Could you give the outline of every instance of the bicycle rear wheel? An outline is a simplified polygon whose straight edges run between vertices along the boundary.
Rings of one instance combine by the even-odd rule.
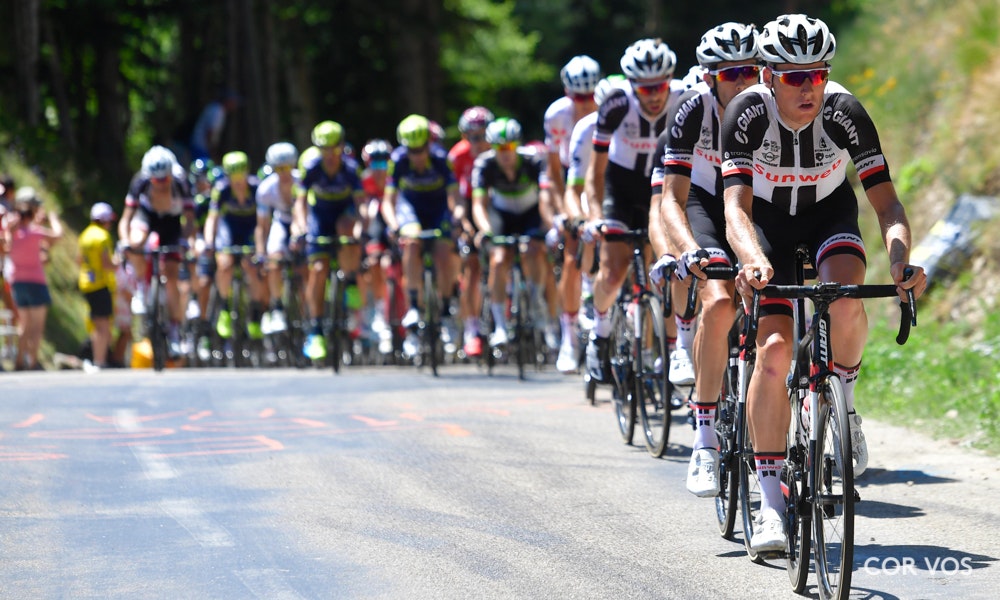
[[[495,330],[495,323],[492,308],[492,300],[488,285],[480,284],[482,288],[481,296],[482,302],[480,313],[480,330],[479,334],[482,347],[481,359],[486,366],[488,375],[492,376],[496,358],[495,350],[489,343],[490,334]]]
[[[343,363],[345,341],[346,311],[346,286],[338,271],[330,277],[329,298],[330,326],[328,340],[328,348],[329,358],[334,374],[339,373]]]
[[[640,411],[641,422],[646,447],[649,454],[656,458],[661,458],[667,449],[671,420],[671,408],[669,398],[669,386],[664,370],[669,361],[666,351],[665,327],[659,300],[653,296],[647,296],[639,301],[638,321],[632,325],[635,344],[634,391]]]
[[[534,352],[532,347],[533,337],[530,310],[530,299],[528,290],[520,270],[516,267],[512,273],[514,296],[512,300],[511,316],[513,323],[514,339],[518,377],[519,380],[524,380],[526,366],[534,361]]]
[[[737,391],[739,387],[738,367],[739,351],[739,324],[735,323],[729,335],[729,355],[716,412],[715,428],[720,447],[719,451],[720,459],[718,476],[720,484],[720,493],[715,499],[717,522],[721,536],[727,539],[731,537],[734,530],[738,499],[739,467],[739,455],[737,443],[737,426],[743,415],[739,413]]]
[[[150,324],[148,333],[151,347],[153,368],[158,372],[162,371],[165,367],[167,352],[167,335],[161,297],[161,289],[162,285],[158,274],[154,274],[151,279],[147,312],[150,320]],[[154,255],[153,260],[159,260],[159,256]]]
[[[633,329],[619,303],[612,305],[612,331],[608,340],[612,378],[612,390],[614,410],[622,440],[627,444],[632,444],[636,422],[637,400],[631,384],[633,367],[631,355],[632,347]]]
[[[434,285],[433,272],[425,268],[423,279],[424,291],[423,348],[425,357],[424,364],[430,365],[433,376],[438,376],[438,368],[443,358],[443,345],[440,340],[440,307]]]
[[[854,540],[854,487],[852,449],[845,396],[839,378],[830,375],[821,384],[821,402],[814,416],[817,429],[816,452],[813,463],[814,475],[813,530],[815,541],[814,548],[818,586],[821,598],[839,600],[849,597],[853,566]]]
[[[790,395],[791,415],[790,429],[787,444],[788,449],[784,466],[781,473],[782,486],[786,494],[786,503],[785,524],[788,542],[786,548],[787,570],[792,588],[795,593],[801,593],[805,588],[809,571],[811,540],[811,518],[810,507],[806,498],[805,484],[807,477],[806,465],[805,461],[807,450],[801,441],[809,437],[800,433],[801,422],[802,401],[794,395]],[[798,394],[797,390],[789,393]]]

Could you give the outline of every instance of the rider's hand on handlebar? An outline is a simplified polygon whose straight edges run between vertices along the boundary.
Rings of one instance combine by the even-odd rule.
[[[701,269],[709,264],[709,255],[707,251],[701,248],[693,250],[688,250],[683,252],[678,262],[677,275],[680,280],[688,279],[689,274],[703,280],[707,278]]]
[[[754,289],[762,289],[767,285],[774,274],[774,268],[769,264],[755,264],[751,263],[742,265],[736,277],[736,288],[748,305],[752,300]]]
[[[676,271],[678,267],[678,263],[676,258],[669,254],[663,254],[650,268],[649,275],[650,279],[656,286],[660,286],[669,278],[670,274]]]
[[[915,299],[920,297],[927,288],[928,282],[926,273],[922,267],[900,262],[891,265],[890,270],[890,274],[894,282],[900,289],[900,297],[904,302],[908,301],[905,290],[912,290]],[[908,269],[912,272],[907,279],[904,273]]]

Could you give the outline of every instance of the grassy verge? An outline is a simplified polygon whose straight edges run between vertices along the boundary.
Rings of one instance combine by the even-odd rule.
[[[1000,315],[992,314],[972,332],[972,325],[959,321],[939,322],[926,318],[913,330],[906,346],[896,346],[895,335],[898,322],[888,318],[875,319],[865,352],[863,375],[858,381],[859,413],[902,426],[909,426],[964,446],[978,448],[995,455],[1000,454],[1000,375],[996,367],[1000,349]]]

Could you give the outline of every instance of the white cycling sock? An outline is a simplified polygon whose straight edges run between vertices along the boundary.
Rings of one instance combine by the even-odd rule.
[[[505,316],[506,308],[504,303],[491,303],[491,309],[494,319],[496,330],[505,329],[506,327],[506,321]]]
[[[581,299],[593,295],[593,277],[589,274],[581,274]]]
[[[466,335],[466,338],[478,336],[479,332],[479,319],[476,317],[467,317],[465,320],[464,330]]]
[[[576,331],[577,313],[572,313],[563,312],[560,317],[562,340],[563,344],[570,344],[573,338],[577,335]]]
[[[703,448],[712,448],[718,450],[719,447],[718,438],[714,425],[717,408],[717,403],[702,403],[692,402],[691,405],[695,415],[696,430],[692,449],[697,450]]]
[[[780,482],[780,475],[785,459],[784,452],[754,452],[756,470],[760,484],[761,500],[760,512],[768,508],[775,510],[780,515],[784,513],[785,507],[785,501]]]
[[[595,317],[594,334],[599,337],[605,338],[609,337],[612,329],[611,316],[611,310],[610,308],[602,313],[595,308]]]
[[[833,371],[840,377],[845,396],[848,412],[855,412],[854,406],[855,400],[854,388],[859,374],[861,364],[851,367],[845,367],[835,363]]]
[[[675,315],[675,322],[677,326],[678,337],[676,347],[686,349],[689,355],[692,353],[690,351],[693,347],[693,343],[695,332],[695,318],[688,320],[682,319],[679,315]]]

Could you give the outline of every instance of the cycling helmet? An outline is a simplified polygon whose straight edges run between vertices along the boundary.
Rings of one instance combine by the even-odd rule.
[[[249,170],[249,160],[246,153],[239,151],[234,151],[223,155],[222,164],[225,174],[230,175],[237,173],[247,173]]]
[[[295,146],[288,142],[278,142],[270,146],[267,150],[265,156],[265,163],[272,168],[280,166],[294,167],[298,159],[298,152]]]
[[[712,29],[705,33],[696,49],[697,60],[702,67],[713,68],[722,62],[735,62],[758,58],[757,37],[757,32],[753,25],[748,25],[732,22],[727,22]]]
[[[397,130],[397,138],[400,144],[408,148],[419,148],[427,144],[431,138],[430,123],[426,117],[420,115],[412,114],[402,120],[399,124]]]
[[[834,57],[836,48],[835,38],[823,21],[800,14],[783,15],[765,25],[758,38],[758,45],[761,57],[770,64],[779,63],[806,64],[830,60]]]
[[[331,147],[340,144],[343,140],[343,129],[341,125],[334,121],[323,121],[315,126],[311,135],[311,140],[314,145],[320,147]]]
[[[429,126],[430,136],[431,142],[439,142],[445,138],[445,131],[443,127],[437,122],[432,120],[433,121],[429,121]]]
[[[193,184],[197,181],[203,179],[209,179],[210,173],[215,166],[210,159],[198,159],[193,161],[188,169],[190,182]]]
[[[588,94],[593,93],[601,77],[601,70],[599,64],[591,57],[584,55],[574,56],[562,69],[560,75],[564,88],[569,92],[575,94]]]
[[[622,71],[628,79],[634,80],[641,79],[668,79],[672,77],[676,64],[676,55],[667,44],[658,39],[644,39],[637,41],[627,48],[620,62]]]
[[[613,74],[601,79],[598,83],[594,91],[594,96],[595,102],[599,105],[603,103],[609,93],[616,88],[617,84],[625,80],[625,76],[618,74]]]
[[[161,178],[172,174],[177,162],[175,155],[168,149],[159,145],[155,145],[148,150],[143,157],[142,162],[142,172],[145,176],[155,178]]]
[[[367,166],[374,161],[389,161],[392,150],[391,143],[383,139],[372,139],[366,143],[362,150],[362,160]]]
[[[462,114],[458,122],[459,131],[463,133],[479,129],[485,129],[489,123],[495,119],[494,114],[489,110],[481,106],[474,106],[465,110]]]
[[[514,142],[520,142],[522,138],[522,128],[518,121],[512,118],[503,117],[495,120],[487,126],[486,133],[486,141],[491,144],[504,144]]]
[[[688,72],[681,80],[681,82],[684,86],[686,90],[690,89],[704,82],[703,75],[708,69],[699,65],[694,65],[689,68]]]

